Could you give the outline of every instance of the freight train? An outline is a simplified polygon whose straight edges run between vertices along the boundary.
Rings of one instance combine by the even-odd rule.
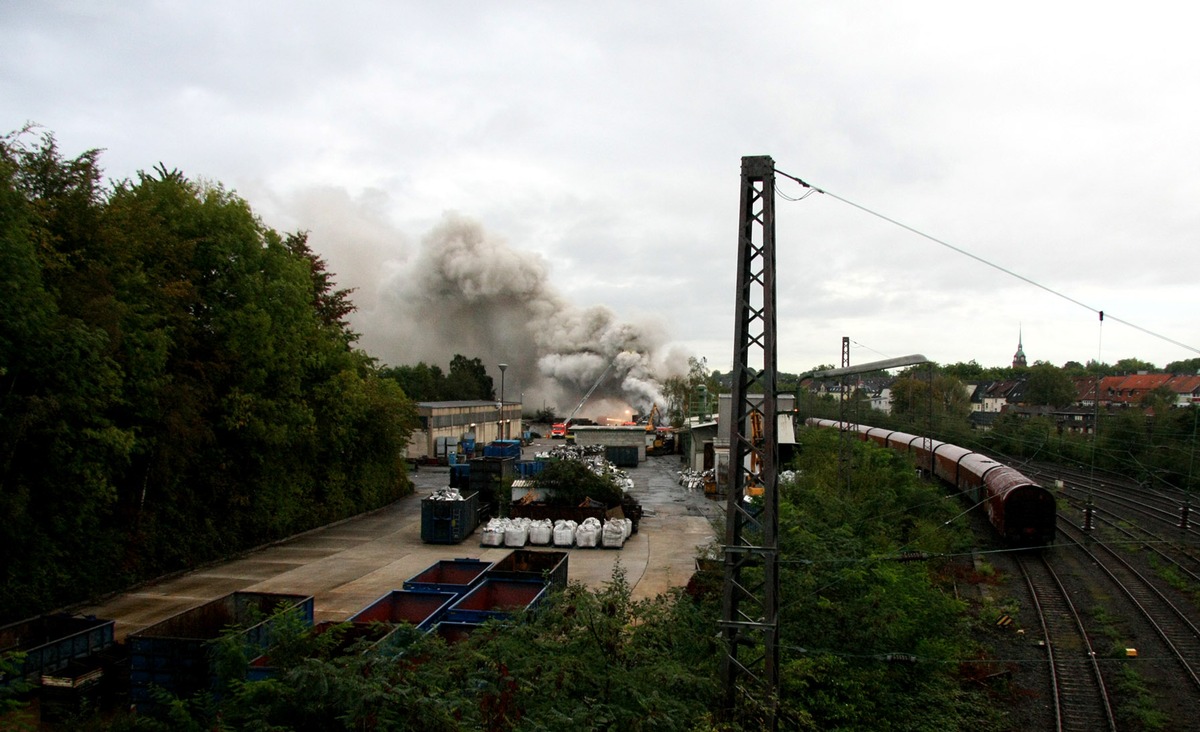
[[[833,420],[810,418],[805,423],[812,427],[844,430],[856,435],[859,439],[913,455],[917,466],[932,471],[935,475],[955,488],[974,505],[983,505],[989,522],[1003,541],[1013,546],[1028,547],[1046,546],[1054,541],[1056,526],[1056,503],[1052,493],[1015,469],[983,455],[952,444],[893,430]]]

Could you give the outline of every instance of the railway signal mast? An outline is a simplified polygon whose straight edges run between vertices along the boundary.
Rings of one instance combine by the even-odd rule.
[[[732,403],[721,629],[727,646],[722,668],[726,710],[730,715],[758,721],[764,729],[778,729],[779,647],[778,605],[777,372],[775,273],[775,172],[773,159],[767,155],[742,157],[733,369]],[[761,493],[761,500],[747,501],[749,487]],[[763,425],[760,440],[752,434],[754,423]]]

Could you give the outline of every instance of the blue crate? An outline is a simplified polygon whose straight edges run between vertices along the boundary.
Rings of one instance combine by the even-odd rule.
[[[484,446],[484,457],[499,458],[508,458],[519,459],[521,455],[521,444],[519,440],[495,440]]]

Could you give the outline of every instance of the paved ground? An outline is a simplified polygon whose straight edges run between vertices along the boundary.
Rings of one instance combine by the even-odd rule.
[[[116,620],[115,633],[119,639],[182,611],[235,591],[272,592],[314,596],[315,621],[342,621],[441,558],[473,557],[491,561],[503,558],[510,549],[480,546],[478,530],[460,545],[427,545],[420,540],[420,499],[449,482],[449,468],[424,468],[413,474],[416,493],[381,510],[299,536],[233,560],[120,594],[79,612]],[[629,471],[635,486],[632,492],[645,510],[638,532],[620,549],[569,549],[569,579],[598,588],[610,579],[616,561],[621,563],[636,598],[650,598],[673,586],[683,586],[692,575],[697,548],[714,541],[713,519],[722,527],[723,506],[677,484],[678,457],[656,457]],[[551,444],[547,441],[525,449],[527,458]]]

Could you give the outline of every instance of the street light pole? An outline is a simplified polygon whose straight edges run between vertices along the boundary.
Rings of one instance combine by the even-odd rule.
[[[504,415],[504,383],[505,371],[507,367],[507,363],[499,363],[499,367],[501,374],[500,407],[500,439],[507,439]]]

